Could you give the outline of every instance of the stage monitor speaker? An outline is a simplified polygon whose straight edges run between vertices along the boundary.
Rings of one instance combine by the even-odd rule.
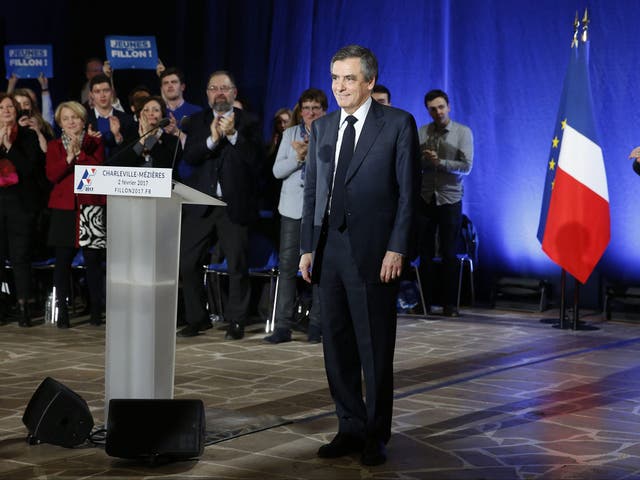
[[[121,458],[154,460],[160,458],[172,460],[182,460],[201,456],[204,450],[205,424],[204,406],[201,400],[165,399],[110,399],[105,450],[108,455]]]
[[[36,390],[27,406],[22,419],[29,432],[28,441],[33,444],[44,442],[69,448],[83,443],[88,437],[94,425],[93,419],[85,400],[76,393],[64,385],[47,376]]]

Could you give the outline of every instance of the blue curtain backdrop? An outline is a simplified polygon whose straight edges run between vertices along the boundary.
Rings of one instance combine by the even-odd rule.
[[[147,2],[104,4],[109,19],[81,2],[33,2],[38,15],[27,14],[14,1],[3,7],[0,19],[0,39],[5,43],[54,43],[56,77],[51,83],[57,101],[76,95],[82,80],[81,60],[104,52],[103,39],[106,34],[157,34],[160,56],[167,65],[181,66],[187,74],[187,97],[190,102],[204,103],[204,88],[208,73],[221,67],[235,72],[241,96],[249,99],[251,109],[263,116],[266,139],[271,126],[271,115],[281,106],[293,106],[301,91],[311,86],[323,89],[330,97],[330,110],[337,108],[330,91],[329,62],[332,54],[341,46],[355,42],[370,47],[380,59],[380,82],[391,88],[393,105],[413,112],[419,126],[430,121],[422,103],[425,91],[440,87],[450,94],[453,119],[471,126],[475,137],[475,162],[465,187],[464,210],[474,222],[480,235],[480,270],[485,288],[496,275],[540,277],[557,283],[560,271],[542,252],[536,236],[548,152],[569,53],[573,19],[578,9],[581,17],[588,2],[581,0],[396,0],[331,0],[215,1],[193,0],[160,4]],[[612,224],[611,243],[586,288],[586,300],[597,304],[599,283],[604,280],[640,283],[640,251],[636,250],[640,233],[640,220],[634,212],[639,199],[640,178],[632,172],[628,152],[640,142],[640,99],[636,69],[640,63],[637,28],[640,23],[640,3],[635,0],[590,0],[591,75],[596,118],[608,177]],[[131,74],[116,71],[116,81],[125,85]]]

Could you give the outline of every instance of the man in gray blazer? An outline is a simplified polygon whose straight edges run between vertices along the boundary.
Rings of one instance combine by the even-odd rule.
[[[371,101],[371,93],[377,77],[377,61],[371,50],[353,45],[340,49],[331,60],[332,89],[340,110],[313,121],[310,139],[301,228],[301,257],[299,267],[305,280],[319,282],[325,367],[339,422],[338,434],[331,442],[319,448],[318,457],[333,458],[361,452],[361,462],[366,465],[377,465],[386,462],[385,445],[390,438],[393,392],[393,360],[396,330],[396,301],[398,281],[409,252],[414,211],[419,188],[419,161],[416,122],[409,113]],[[362,398],[361,371],[364,375],[366,401]]]

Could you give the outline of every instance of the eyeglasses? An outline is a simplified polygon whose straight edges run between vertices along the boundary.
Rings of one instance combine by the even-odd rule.
[[[220,91],[224,93],[227,93],[236,87],[225,85],[219,87],[214,85],[209,85],[208,87],[207,85],[207,90],[214,92],[216,92]]]
[[[318,112],[322,110],[322,107],[320,106],[302,106],[301,109],[303,111],[310,112],[308,111]]]

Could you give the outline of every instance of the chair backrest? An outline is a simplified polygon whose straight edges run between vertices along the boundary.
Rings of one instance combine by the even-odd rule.
[[[277,268],[279,260],[278,253],[272,241],[263,234],[255,232],[251,232],[249,235],[249,252],[248,265],[251,270],[263,270],[265,271]]]
[[[458,244],[458,253],[466,253],[471,258],[474,263],[477,261],[478,245],[479,240],[477,232],[474,225],[467,215],[463,214],[462,216],[460,234]]]
[[[72,268],[80,268],[84,267],[85,262],[84,261],[83,251],[81,247],[77,252],[73,259],[71,264]]]

